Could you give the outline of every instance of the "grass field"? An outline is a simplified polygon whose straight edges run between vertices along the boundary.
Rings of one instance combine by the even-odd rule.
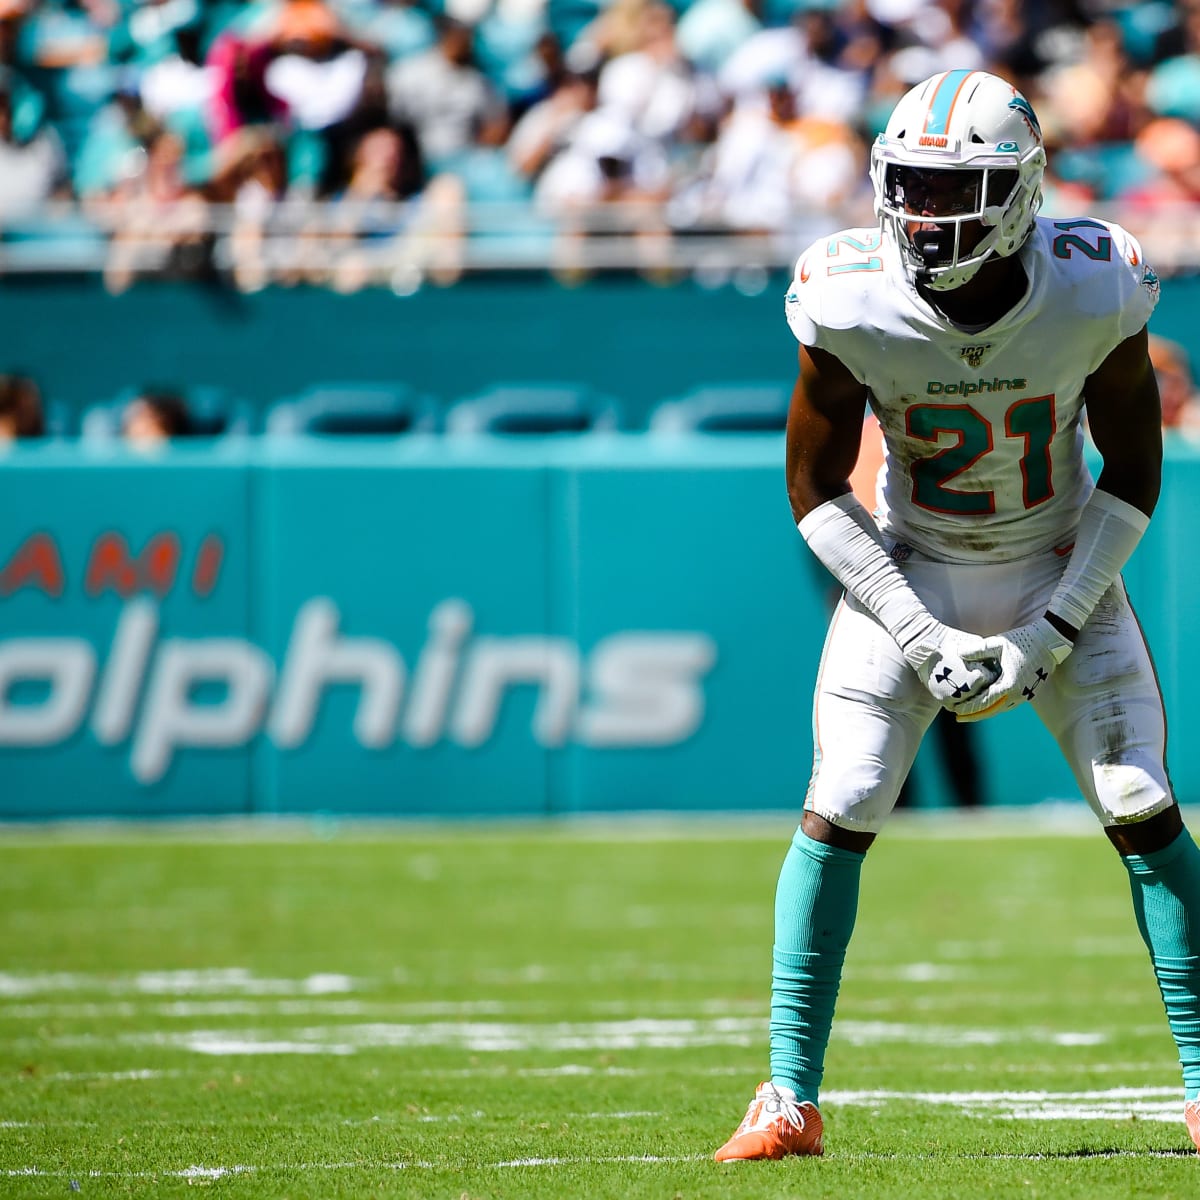
[[[897,822],[872,852],[827,1067],[825,1159],[722,1166],[710,1161],[764,1074],[772,891],[790,829],[672,828],[440,830],[298,827],[223,833],[6,831],[0,848],[0,1196],[183,1195],[200,1186],[228,1196],[523,1198],[1010,1197],[1200,1197],[1200,1167],[1184,1130],[1178,1067],[1147,960],[1133,924],[1125,875],[1102,834],[1017,836],[1013,825],[909,823]]]

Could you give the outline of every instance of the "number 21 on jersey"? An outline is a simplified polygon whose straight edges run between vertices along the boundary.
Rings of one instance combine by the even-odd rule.
[[[869,230],[858,234],[841,233],[829,238],[826,245],[826,257],[831,260],[827,265],[827,274],[832,276],[845,273],[883,270],[883,262],[879,252],[881,246],[882,234],[880,230]]]
[[[911,438],[937,444],[945,434],[955,437],[955,441],[932,454],[914,461],[911,466],[912,502],[929,511],[958,515],[987,515],[997,511],[994,490],[963,491],[950,486],[951,482],[996,450],[996,432],[1006,439],[1020,439],[1023,443],[1019,464],[1022,480],[1022,499],[1025,510],[1036,507],[1054,495],[1050,449],[1056,427],[1054,395],[1045,395],[1018,400],[1005,411],[1001,432],[969,405],[915,404],[906,411],[906,431]]]

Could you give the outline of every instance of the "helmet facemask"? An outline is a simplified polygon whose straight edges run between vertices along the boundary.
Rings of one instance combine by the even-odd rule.
[[[896,105],[885,129],[871,148],[871,172],[876,211],[885,233],[893,240],[910,280],[936,291],[953,290],[968,282],[988,259],[1016,255],[1032,231],[1041,202],[1045,157],[1040,128],[1032,108],[1010,83],[982,71],[958,70],[939,73],[910,90]]]
[[[1003,243],[1013,238],[1006,219],[1011,210],[1025,207],[1017,203],[1021,182],[1020,171],[1011,167],[922,167],[890,162],[884,166],[880,215],[886,227],[889,223],[913,279],[938,291],[962,286],[992,254],[1004,254]],[[983,237],[972,237],[972,227],[981,228]]]

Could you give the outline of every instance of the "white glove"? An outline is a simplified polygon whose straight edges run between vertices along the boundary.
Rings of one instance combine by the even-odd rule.
[[[988,639],[949,627],[930,618],[917,635],[901,646],[906,659],[927,689],[941,705],[957,713],[992,684],[1000,674],[999,655],[995,647],[995,639]]]
[[[1073,649],[1073,643],[1056,630],[1044,616],[1032,622],[988,640],[991,654],[999,659],[1000,675],[985,689],[955,709],[959,720],[976,721],[1013,708],[1027,701],[1037,701],[1040,690],[1059,664],[1067,658]]]

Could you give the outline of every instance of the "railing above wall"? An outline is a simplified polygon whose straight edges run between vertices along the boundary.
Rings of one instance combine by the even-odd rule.
[[[405,295],[427,279],[445,285],[466,274],[547,270],[571,279],[611,271],[638,272],[653,278],[689,277],[716,286],[734,280],[753,290],[761,272],[788,270],[807,243],[837,229],[875,223],[868,198],[837,212],[798,213],[784,228],[766,231],[684,221],[667,205],[621,203],[550,215],[525,202],[429,202],[421,199],[364,205],[297,199],[270,202],[249,213],[235,205],[196,204],[147,209],[136,204],[48,204],[31,218],[7,222],[0,240],[0,274],[103,273],[112,290],[121,291],[137,278],[226,278],[245,292],[274,284],[316,283],[347,291],[382,285]],[[1200,206],[1183,205],[1155,212],[1126,206],[1097,205],[1089,214],[1120,223],[1133,232],[1160,274],[1200,271]]]

